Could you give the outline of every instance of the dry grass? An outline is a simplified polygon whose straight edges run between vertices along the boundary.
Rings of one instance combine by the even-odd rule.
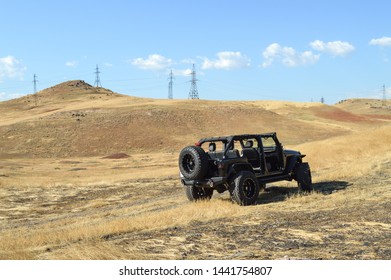
[[[373,259],[389,257],[390,217],[388,211],[391,199],[389,169],[391,162],[388,158],[382,158],[375,172],[362,177],[337,176],[338,165],[334,166],[333,180],[329,181],[314,176],[316,192],[310,195],[300,195],[291,183],[282,183],[268,187],[275,190],[261,194],[257,206],[241,207],[230,202],[227,194],[216,195],[210,202],[188,203],[176,177],[138,178],[106,185],[87,184],[40,187],[2,188],[1,200],[3,205],[13,206],[6,215],[0,235],[0,259],[209,259],[298,258],[350,259],[355,258]]]
[[[42,226],[25,228],[25,226],[17,230],[2,231],[2,241],[0,247],[0,258],[29,258],[38,251],[49,251],[69,246],[73,248],[74,244],[78,248],[95,245],[99,247],[102,240],[108,239],[113,236],[119,236],[126,233],[160,230],[170,227],[181,226],[185,226],[192,221],[204,221],[237,215],[236,211],[238,206],[234,206],[229,202],[225,201],[215,200],[212,209],[209,203],[203,202],[188,205],[183,203],[174,208],[165,209],[169,203],[175,204],[175,201],[165,201],[159,205],[156,203],[145,203],[142,208],[135,212],[136,207],[117,210],[101,211],[99,215],[84,216],[76,218],[72,217],[64,218],[59,221],[49,222]],[[93,255],[83,255],[83,259],[89,258]],[[85,254],[94,254],[93,252],[85,251],[84,247]],[[61,259],[65,256],[57,256]],[[71,258],[75,258],[74,254]],[[104,258],[111,258],[107,256]]]
[[[94,184],[92,185],[109,184],[124,181],[130,178],[138,179],[149,178],[153,177],[152,171],[155,166],[164,167],[159,169],[159,177],[163,177],[170,176],[177,173],[177,154],[172,152],[164,153],[155,152],[151,153],[131,154],[130,158],[116,159],[106,159],[102,157],[92,157],[84,158],[78,157],[61,159],[51,158],[37,158],[31,159],[27,158],[17,159],[3,159],[0,168],[0,173],[1,177],[0,184],[22,187],[34,187],[51,188],[60,185]]]
[[[31,96],[0,104],[3,118],[0,123],[0,259],[283,259],[391,259],[391,214],[391,184],[391,132],[388,111],[384,110],[378,115],[364,103],[357,101],[338,105],[340,109],[319,104],[264,101],[234,102],[141,99],[123,96],[104,91],[98,93],[87,87],[82,90],[66,84],[41,93],[39,107],[31,107]],[[261,193],[256,205],[248,207],[241,207],[231,202],[227,193],[214,195],[210,202],[188,203],[178,179],[177,156],[180,148],[206,136],[225,134],[276,131],[288,149],[297,149],[306,154],[312,170],[315,192],[308,195],[299,194],[294,182],[281,182],[269,185],[266,192]],[[127,153],[129,158],[113,159],[103,158],[115,153]],[[87,114],[78,122],[72,114]],[[220,125],[227,120],[231,124],[225,128]],[[243,123],[248,119],[256,119],[257,122]]]
[[[383,126],[367,129],[352,133],[346,136],[335,137],[323,140],[305,144],[294,147],[308,155],[305,159],[311,163],[311,168],[316,173],[318,180],[337,180],[346,179],[352,177],[361,177],[372,173],[376,173],[379,169],[379,165],[383,159],[390,158],[391,154],[390,145],[391,147],[391,130],[388,124]]]

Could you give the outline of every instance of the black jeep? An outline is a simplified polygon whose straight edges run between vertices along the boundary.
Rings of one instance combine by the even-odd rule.
[[[267,133],[263,134],[250,134],[219,137],[203,138],[193,146],[185,147],[179,154],[179,165],[181,181],[185,188],[188,199],[192,201],[211,198],[215,189],[219,194],[228,190],[233,201],[241,205],[249,205],[254,204],[258,197],[260,190],[268,183],[284,180],[296,180],[300,191],[308,192],[312,190],[311,170],[308,163],[301,160],[305,155],[293,150],[285,150],[277,137],[276,133]]]

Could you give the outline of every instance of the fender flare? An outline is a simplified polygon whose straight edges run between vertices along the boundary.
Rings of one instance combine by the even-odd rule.
[[[234,175],[242,171],[249,171],[253,173],[253,169],[251,165],[248,163],[235,163],[237,164],[232,164],[229,168],[227,176],[227,177],[229,181],[232,177]]]
[[[291,173],[294,169],[297,163],[301,163],[302,162],[302,158],[306,155],[292,155],[287,158],[286,165],[284,172],[286,174]]]

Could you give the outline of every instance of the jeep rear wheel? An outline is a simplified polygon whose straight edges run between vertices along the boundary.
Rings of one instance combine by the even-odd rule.
[[[213,189],[211,188],[204,188],[192,186],[185,186],[186,190],[186,194],[187,198],[191,201],[204,200],[210,200],[213,194]]]
[[[306,162],[302,163],[299,163],[297,167],[295,172],[296,174],[296,180],[298,184],[299,192],[309,192],[313,191],[312,180],[310,168],[309,164]]]
[[[179,158],[179,167],[180,171],[185,178],[190,180],[203,179],[208,169],[208,157],[204,150],[200,147],[196,146],[188,146],[183,149],[180,153]]]
[[[252,172],[248,171],[243,171],[235,175],[230,185],[231,199],[235,202],[241,205],[250,205],[254,204],[259,195],[260,187],[258,182],[255,176]]]

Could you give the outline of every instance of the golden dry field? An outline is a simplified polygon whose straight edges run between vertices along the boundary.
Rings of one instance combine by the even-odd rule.
[[[382,108],[380,100],[351,99],[332,106],[317,103],[300,103],[276,101],[248,101],[162,100],[137,98],[121,95],[102,88],[97,89],[81,81],[69,81],[32,95],[0,103],[0,259],[391,259],[391,104]],[[258,133],[276,131],[286,148],[300,150],[311,165],[315,191],[307,195],[299,195],[295,182],[282,182],[269,184],[254,206],[243,207],[232,203],[227,193],[215,194],[211,200],[195,203],[188,202],[178,178],[177,158],[181,149],[203,137],[245,133]]]

